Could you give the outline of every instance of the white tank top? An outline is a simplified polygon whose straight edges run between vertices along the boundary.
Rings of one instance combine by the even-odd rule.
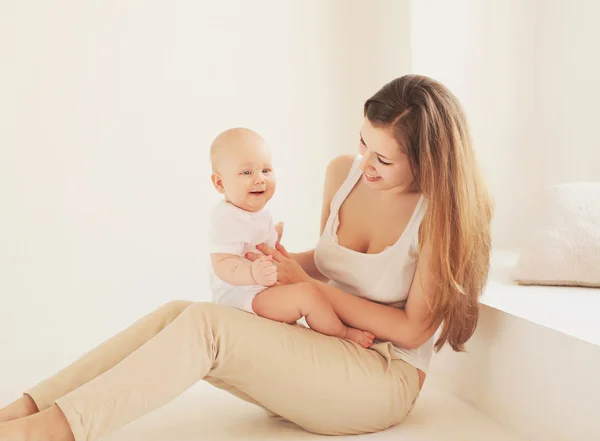
[[[329,218],[315,250],[315,263],[320,272],[331,280],[329,284],[351,294],[379,303],[403,309],[407,300],[416,269],[418,253],[418,230],[426,210],[427,202],[422,194],[403,233],[396,242],[379,253],[373,254],[361,253],[339,245],[337,238],[337,232],[339,225],[339,208],[362,176],[359,156],[355,160],[348,175],[331,202]],[[432,355],[435,336],[418,348],[411,350],[395,347],[398,357],[426,373]]]

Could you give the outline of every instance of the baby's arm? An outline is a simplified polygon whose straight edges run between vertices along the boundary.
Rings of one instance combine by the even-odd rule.
[[[258,285],[271,286],[275,284],[277,280],[276,268],[271,261],[273,259],[269,256],[264,256],[254,262],[250,262],[236,255],[219,253],[211,254],[212,265],[215,273],[218,278],[232,285]]]

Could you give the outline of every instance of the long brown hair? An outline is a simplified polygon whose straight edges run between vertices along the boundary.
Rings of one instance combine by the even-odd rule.
[[[464,112],[456,97],[444,86],[431,78],[417,75],[405,75],[386,84],[364,104],[364,113],[373,126],[391,129],[404,152],[408,155],[417,186],[428,201],[428,208],[420,230],[419,239],[420,248],[426,240],[432,245],[432,258],[429,263],[436,292],[432,293],[431,307],[434,323],[443,320],[442,333],[434,346],[437,352],[447,343],[456,351],[464,351],[464,345],[474,332],[478,321],[479,299],[487,280],[491,247],[490,227],[492,214],[492,202],[480,172],[472,145]]]

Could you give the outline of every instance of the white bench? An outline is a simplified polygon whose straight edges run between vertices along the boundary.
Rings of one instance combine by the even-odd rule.
[[[434,356],[428,381],[430,387],[448,392],[529,439],[536,441],[581,441],[600,440],[600,424],[598,420],[600,401],[600,289],[540,286],[520,286],[511,281],[510,274],[518,255],[510,252],[496,252],[493,257],[489,283],[483,296],[478,327],[473,337],[466,346],[467,353],[458,354],[446,349]]]

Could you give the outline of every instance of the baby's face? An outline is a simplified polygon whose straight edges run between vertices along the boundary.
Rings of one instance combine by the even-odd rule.
[[[213,182],[218,191],[224,194],[226,200],[241,209],[252,212],[260,211],[273,196],[276,186],[276,182],[273,171],[270,152],[263,142],[246,142],[229,146],[219,159],[217,171],[213,176]]]

